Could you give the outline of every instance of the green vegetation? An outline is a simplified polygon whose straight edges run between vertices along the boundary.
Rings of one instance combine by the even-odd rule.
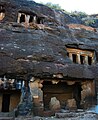
[[[95,23],[95,20],[90,18],[91,19],[86,20],[85,23],[87,25],[91,25]]]
[[[60,4],[53,4],[49,2],[45,4],[47,5],[45,6],[47,6],[54,9],[61,10],[62,10],[61,6],[58,5]]]
[[[70,13],[63,9],[61,7],[59,4],[53,4],[50,2],[46,3],[46,4],[42,2],[40,2],[40,3],[49,7],[56,10],[59,10],[67,14],[71,14]]]
[[[53,9],[60,10],[62,10],[61,6],[58,5],[60,4],[53,4],[50,2],[49,2],[45,4],[42,2],[40,3],[43,4]]]
[[[75,17],[82,18],[87,17],[87,14],[84,12],[76,11],[74,11],[70,13],[70,15]]]

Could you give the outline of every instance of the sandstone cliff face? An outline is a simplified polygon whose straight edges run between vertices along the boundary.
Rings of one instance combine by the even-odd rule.
[[[5,16],[4,17],[0,22],[0,76],[6,75],[11,77],[15,77],[28,76],[30,75],[42,78],[52,78],[54,74],[61,73],[62,73],[64,78],[71,78],[90,79],[94,79],[98,77],[97,73],[98,69],[97,61],[98,57],[98,32],[95,30],[91,30],[83,28],[70,28],[68,24],[66,24],[66,15],[65,17],[63,12],[63,14],[57,13],[57,11],[55,11],[43,5],[28,1],[20,0],[19,1],[15,0],[0,0],[1,12],[2,14],[2,9]],[[67,47],[85,50],[92,51],[96,52],[95,53],[95,64],[91,65],[87,65],[75,64],[68,58],[67,53]],[[36,15],[39,19],[43,19],[43,26],[37,25],[26,26],[24,23],[17,23],[18,15],[19,12],[27,14],[32,14]]]

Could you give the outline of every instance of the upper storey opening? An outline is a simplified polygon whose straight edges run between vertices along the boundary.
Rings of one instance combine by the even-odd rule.
[[[5,11],[4,6],[0,5],[0,21],[4,19],[5,15]]]
[[[35,13],[28,13],[20,11],[18,13],[18,17],[17,22],[20,23],[25,23],[29,24],[30,23],[43,24],[43,20],[40,16],[39,18]]]
[[[83,64],[91,65],[95,63],[94,56],[94,51],[90,51],[77,49],[71,48],[67,48],[67,55],[74,63]]]

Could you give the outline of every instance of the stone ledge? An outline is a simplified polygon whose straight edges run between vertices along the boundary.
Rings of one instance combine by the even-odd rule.
[[[0,117],[0,120],[14,120],[14,117]]]

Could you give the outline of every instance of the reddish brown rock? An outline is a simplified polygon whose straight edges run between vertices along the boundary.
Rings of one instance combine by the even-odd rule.
[[[67,104],[67,108],[71,110],[72,109],[76,109],[77,108],[75,99],[68,99]]]

